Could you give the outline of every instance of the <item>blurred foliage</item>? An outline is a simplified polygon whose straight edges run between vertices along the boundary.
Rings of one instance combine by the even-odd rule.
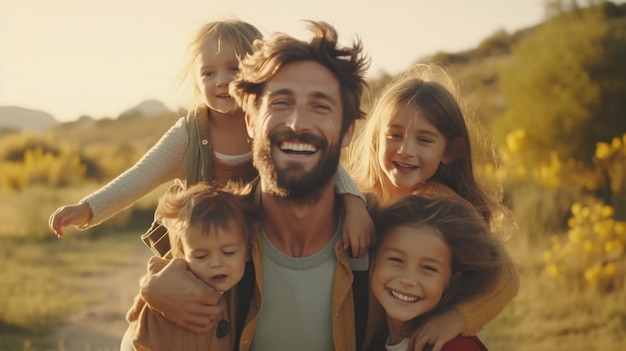
[[[529,131],[529,151],[534,159],[546,161],[550,155],[546,150],[555,149],[564,159],[573,158],[591,163],[596,141],[608,141],[626,131],[626,119],[623,112],[626,108],[626,65],[626,21],[618,10],[622,7],[605,2],[582,9],[574,6],[565,11],[554,11],[553,17],[538,27],[529,39],[522,41],[513,48],[514,61],[502,70],[501,79],[502,89],[509,102],[508,108],[501,119],[495,121],[496,136],[503,136],[512,131],[520,128]],[[553,2],[554,8],[561,9],[560,2]]]
[[[572,217],[568,220],[569,229],[566,236],[553,235],[550,249],[545,252],[543,257],[546,264],[546,273],[570,285],[589,283],[604,293],[610,291],[623,288],[626,271],[624,248],[626,241],[626,222],[614,220],[615,208],[596,201],[586,206],[578,202],[574,203],[571,208]]]

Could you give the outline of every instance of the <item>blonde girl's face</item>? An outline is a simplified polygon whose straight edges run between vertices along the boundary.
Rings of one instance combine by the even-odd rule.
[[[235,112],[237,109],[236,101],[229,95],[229,83],[233,81],[238,71],[238,65],[239,63],[234,46],[226,40],[221,40],[221,44],[217,39],[211,39],[202,49],[196,61],[195,74],[197,85],[206,105],[212,110],[220,114],[229,114]]]
[[[385,310],[389,322],[400,325],[431,310],[438,304],[451,277],[451,251],[439,232],[435,228],[426,225],[416,226],[401,225],[394,228],[385,236],[377,252],[371,282],[373,294]]]
[[[245,269],[245,264],[248,259],[248,246],[244,235],[239,227],[231,223],[231,230],[226,230],[222,228],[216,228],[210,233],[204,233],[201,228],[193,227],[188,228],[181,239],[184,255],[190,269],[196,277],[216,290],[222,292],[229,290],[242,279]]]
[[[407,106],[398,110],[381,129],[379,143],[378,161],[385,176],[383,180],[384,193],[393,194],[392,197],[403,197],[413,192],[419,184],[428,181],[436,172],[440,164],[448,161],[446,157],[446,139],[422,113],[412,106]]]

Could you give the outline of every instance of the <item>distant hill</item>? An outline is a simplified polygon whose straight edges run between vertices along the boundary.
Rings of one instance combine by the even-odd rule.
[[[171,112],[164,103],[156,100],[147,100],[142,102],[136,106],[125,111],[120,114],[119,117],[121,119],[137,117],[155,117],[163,115]]]
[[[19,107],[13,106],[0,106],[0,128],[27,131],[43,132],[55,126],[59,123],[53,116],[46,112]]]
[[[85,128],[91,127],[98,120],[88,116],[83,116],[76,121],[61,123],[56,120],[53,116],[46,112],[15,106],[0,106],[0,130],[9,131],[26,131],[43,132],[65,124],[75,127],[79,126]],[[123,120],[150,118],[158,117],[173,113],[166,105],[159,101],[155,100],[147,100],[140,103],[136,106],[126,110],[119,115],[118,119]]]

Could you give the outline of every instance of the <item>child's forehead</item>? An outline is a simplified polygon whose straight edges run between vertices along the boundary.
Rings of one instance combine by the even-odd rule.
[[[231,220],[222,224],[214,223],[210,225],[204,225],[200,224],[189,226],[183,235],[183,237],[188,241],[211,239],[210,241],[218,243],[231,242],[246,241],[247,237],[244,232],[243,228],[233,220]]]

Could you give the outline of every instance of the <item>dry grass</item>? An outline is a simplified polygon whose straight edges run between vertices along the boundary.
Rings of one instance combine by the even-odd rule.
[[[90,239],[79,237],[56,240],[35,241],[26,239],[0,239],[0,276],[2,280],[0,287],[0,350],[48,350],[59,342],[52,337],[56,329],[68,321],[75,312],[86,308],[102,298],[102,277],[128,265],[137,265],[136,259],[138,250],[145,250],[138,241],[138,233],[130,233]],[[123,315],[118,317],[123,321]]]
[[[517,296],[504,311],[481,332],[480,336],[491,350],[508,350],[515,351],[538,350],[623,350],[626,346],[624,335],[626,331],[626,289],[617,290],[604,295],[593,289],[582,289],[558,282],[543,274],[541,260],[542,246],[529,246],[524,237],[515,238],[507,245],[510,253],[519,265],[521,281],[520,291]]]

